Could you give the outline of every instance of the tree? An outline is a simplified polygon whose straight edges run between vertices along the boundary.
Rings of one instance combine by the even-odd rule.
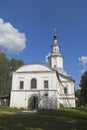
[[[79,107],[80,107],[82,103],[81,96],[81,89],[77,89],[75,92],[76,102],[76,106]]]
[[[2,52],[0,54],[0,96],[8,94],[10,90],[9,85],[10,87],[10,82],[9,79],[10,81],[9,68],[9,61],[5,54]]]
[[[80,89],[81,87],[80,93],[80,97],[79,98],[81,102],[81,105],[86,106],[87,106],[87,71],[85,71],[81,78],[80,83]]]
[[[13,58],[10,60],[10,68],[11,72],[13,72],[23,65],[24,65],[24,62],[21,60],[17,60]]]
[[[12,72],[13,72],[21,66],[25,64],[24,63],[22,60],[17,60],[13,58],[10,60],[6,57],[5,53],[1,52],[0,53],[0,99],[1,97],[1,96],[5,95],[9,95],[11,90],[11,86],[12,76]]]

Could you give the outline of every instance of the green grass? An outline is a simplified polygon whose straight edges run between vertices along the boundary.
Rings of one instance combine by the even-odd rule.
[[[40,110],[36,113],[30,114],[32,113],[25,113],[20,109],[14,108],[12,109],[8,107],[0,107],[0,130],[87,130],[87,109],[83,108],[74,108],[68,109],[70,108],[64,108],[57,110]]]
[[[46,114],[45,115],[60,116],[64,116],[69,117],[76,119],[87,119],[87,108],[62,108],[58,110],[40,110],[39,109],[38,114],[42,115]]]

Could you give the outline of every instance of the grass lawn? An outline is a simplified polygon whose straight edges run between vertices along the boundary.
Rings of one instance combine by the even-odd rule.
[[[40,110],[36,113],[30,114],[32,113],[26,113],[20,111],[22,110],[17,109],[13,109],[6,107],[1,107],[0,110],[0,130],[87,130],[87,109],[77,108],[64,108],[57,110]]]

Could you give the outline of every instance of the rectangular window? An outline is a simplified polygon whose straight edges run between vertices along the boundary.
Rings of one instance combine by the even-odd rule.
[[[65,86],[64,90],[64,94],[67,94],[67,88]]]
[[[48,80],[45,80],[44,83],[44,88],[48,88]]]
[[[20,81],[20,89],[23,89],[24,87],[24,81]]]

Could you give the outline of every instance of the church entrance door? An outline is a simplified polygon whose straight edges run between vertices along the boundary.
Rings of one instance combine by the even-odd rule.
[[[34,110],[38,109],[38,97],[36,96],[31,96],[28,100],[28,109],[30,110]]]

